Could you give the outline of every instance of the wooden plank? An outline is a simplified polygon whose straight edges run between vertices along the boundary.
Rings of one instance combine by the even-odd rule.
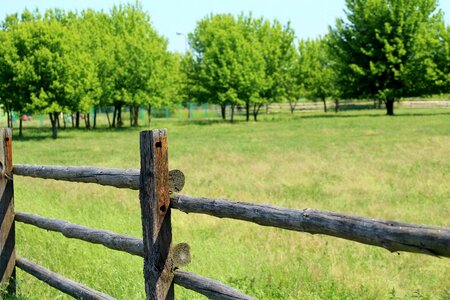
[[[169,179],[168,164],[167,135],[165,128],[161,130],[143,131],[140,135],[140,153],[141,159],[140,188],[139,195],[141,207],[141,214],[143,230],[144,254],[144,274],[146,294],[146,299],[174,299],[173,276],[173,265],[171,253],[172,232],[171,231],[171,216],[168,177]]]
[[[100,185],[139,190],[139,183],[140,171],[136,169],[120,169],[110,168],[88,167],[62,166],[32,165],[22,164],[14,165],[13,172],[16,175],[38,178],[87,183],[95,183]],[[184,186],[185,180],[184,174],[179,170],[171,170],[169,173],[169,191],[175,193],[181,191]]]
[[[43,229],[61,233],[68,238],[73,238],[96,244],[100,244],[108,248],[129,253],[134,255],[143,256],[144,251],[143,248],[143,241],[141,239],[127,235],[114,233],[110,231],[90,228],[75,224],[62,220],[45,218],[34,214],[20,212],[16,212],[15,221],[20,222],[35,226]]]
[[[85,227],[65,221],[53,219],[49,219],[39,216],[22,212],[16,212],[16,221],[35,226],[43,229],[62,233],[67,237],[80,239],[85,241],[103,245],[111,249],[127,252],[144,258],[143,240],[135,237],[113,233],[112,232]],[[176,269],[174,272],[174,283],[195,291],[213,299],[242,299],[240,298],[226,298],[232,295],[241,295],[236,290],[218,281],[195,274]],[[180,267],[185,265],[190,262],[190,254],[188,245],[183,243],[175,246],[173,251],[175,256],[174,267]]]
[[[2,287],[7,289],[8,293],[15,293],[15,237],[14,214],[14,194],[12,174],[12,133],[10,129],[1,129],[0,135],[2,139],[2,145],[0,148],[0,278]]]
[[[90,300],[112,300],[116,298],[114,298],[108,295],[95,290],[76,282],[66,278],[61,275],[51,271],[25,258],[17,258],[16,263],[17,267],[30,274],[58,290],[73,297],[77,299]]]
[[[296,210],[273,206],[250,203],[231,201],[223,199],[214,199],[181,195],[173,195],[171,199],[171,207],[189,213],[200,213],[222,218],[229,218],[247,221],[262,225],[315,234],[323,234],[384,248],[392,252],[401,251],[419,253],[436,256],[450,257],[450,228],[420,225],[361,217],[333,212],[310,209]]]
[[[218,281],[208,278],[203,277],[196,274],[180,270],[175,271],[175,277],[174,279],[175,283],[183,287],[197,292],[211,299],[226,300],[234,300],[239,299],[252,300],[256,299],[222,283]]]

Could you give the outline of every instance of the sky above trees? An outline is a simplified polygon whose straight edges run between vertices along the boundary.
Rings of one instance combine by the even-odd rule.
[[[201,0],[183,1],[175,0],[155,1],[145,0],[140,2],[144,9],[150,14],[152,26],[162,35],[169,39],[168,50],[184,52],[187,46],[185,37],[187,33],[192,32],[196,26],[196,23],[210,13],[230,13],[235,14],[253,12],[254,17],[263,17],[270,20],[276,19],[285,25],[289,20],[296,35],[299,39],[313,38],[327,33],[329,25],[335,26],[335,18],[344,17],[345,0],[339,0],[244,0],[233,0],[221,1]],[[41,0],[21,0],[7,1],[3,0],[0,6],[0,19],[4,19],[7,14],[21,12],[26,8],[31,9],[38,8],[43,11],[48,8],[59,8],[69,10],[80,10],[88,8],[99,10],[109,11],[115,4],[126,3],[134,3],[134,1],[112,0],[67,0],[63,1]],[[439,7],[444,13],[445,24],[450,24],[450,0],[441,0]]]

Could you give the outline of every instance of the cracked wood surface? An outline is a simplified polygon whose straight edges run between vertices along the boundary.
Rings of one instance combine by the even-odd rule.
[[[119,188],[127,188],[135,190],[139,190],[139,182],[140,170],[134,169],[127,169],[105,168],[82,166],[57,166],[39,165],[15,164],[12,172],[16,175],[38,178],[87,183],[94,183],[107,186],[111,186]],[[171,170],[169,173],[169,192],[174,193],[181,191],[184,186],[185,180],[184,174],[179,170]]]
[[[222,199],[214,199],[181,195],[172,195],[171,200],[171,207],[187,213],[200,213],[222,218],[229,218],[252,222],[260,225],[276,227],[294,231],[307,232],[313,234],[323,234],[384,248],[392,252],[400,251],[420,253],[436,256],[450,257],[450,228],[411,224],[393,221],[374,219],[327,211],[308,209],[298,210],[266,205],[233,201]]]

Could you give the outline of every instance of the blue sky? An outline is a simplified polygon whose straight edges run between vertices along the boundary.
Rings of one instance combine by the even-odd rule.
[[[271,20],[276,19],[285,24],[290,21],[297,37],[301,39],[317,37],[326,33],[329,25],[333,25],[338,17],[344,17],[345,0],[192,0],[188,1],[182,0],[160,0],[146,1],[141,1],[145,10],[149,12],[152,24],[157,31],[169,39],[169,49],[182,52],[186,49],[185,34],[193,31],[198,20],[211,13],[230,13],[235,14],[252,12],[255,17],[264,17]],[[115,4],[130,2],[134,4],[134,0],[129,1],[109,0],[59,0],[0,0],[0,19],[4,19],[6,14],[21,12],[26,8],[31,9],[38,8],[42,11],[48,8],[61,8],[67,10],[82,10],[88,8],[107,11]],[[446,24],[450,24],[450,0],[440,0],[440,7],[444,12]],[[177,31],[183,35],[176,35]]]

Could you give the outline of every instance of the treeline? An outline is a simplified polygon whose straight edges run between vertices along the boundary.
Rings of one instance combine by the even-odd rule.
[[[57,136],[57,124],[61,113],[72,113],[78,117],[84,112],[89,123],[89,114],[94,107],[93,124],[86,124],[87,127],[96,127],[96,111],[101,107],[114,106],[114,112],[109,121],[111,127],[122,126],[122,107],[129,106],[131,113],[131,124],[137,127],[139,108],[143,106],[150,110],[152,106],[159,106],[175,98],[176,88],[179,81],[179,57],[167,51],[167,40],[161,36],[152,28],[148,14],[144,12],[140,4],[115,7],[108,13],[88,10],[77,13],[58,10],[48,10],[42,15],[37,11],[32,12],[25,10],[20,17],[16,14],[7,16],[0,32],[0,101],[8,116],[8,124],[12,126],[12,111],[21,114],[39,112],[47,113],[51,121],[53,136]]]
[[[13,110],[19,114],[39,112],[48,114],[52,124],[53,136],[57,134],[58,116],[62,113],[77,115],[94,111],[93,123],[85,126],[96,128],[96,110],[105,107],[115,107],[112,116],[107,115],[110,127],[123,125],[122,107],[129,106],[131,126],[138,126],[139,107],[145,107],[150,114],[152,107],[170,106],[177,101],[219,104],[224,120],[226,108],[230,107],[232,122],[237,107],[246,109],[246,118],[256,120],[262,106],[272,102],[288,102],[293,112],[300,96],[323,102],[325,112],[327,100],[334,100],[338,109],[339,99],[373,99],[385,103],[388,115],[394,115],[393,102],[404,97],[420,96],[450,92],[450,27],[445,25],[436,0],[403,1],[399,0],[347,0],[346,19],[338,19],[327,35],[313,40],[297,41],[291,25],[246,15],[212,14],[199,21],[194,31],[188,35],[189,50],[183,54],[168,52],[166,39],[157,33],[150,23],[150,18],[139,3],[114,7],[109,13],[86,10],[79,13],[48,9],[42,16],[38,11],[7,16],[1,25],[0,36],[0,103],[8,114],[10,123]]]

